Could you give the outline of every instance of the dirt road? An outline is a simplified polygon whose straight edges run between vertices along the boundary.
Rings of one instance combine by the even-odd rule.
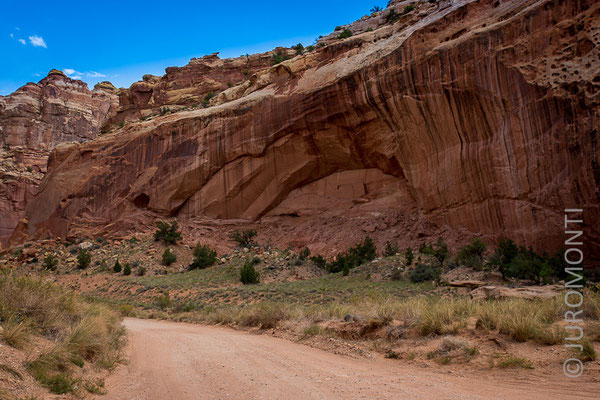
[[[407,366],[396,360],[359,360],[337,355],[284,340],[263,335],[255,335],[226,328],[163,322],[151,320],[126,319],[125,324],[129,332],[128,364],[121,366],[106,382],[108,393],[103,399],[160,399],[195,399],[199,400],[226,399],[283,399],[287,400],[330,399],[525,399],[572,399],[600,398],[600,384],[580,385],[558,375],[548,376],[534,372],[524,372],[522,378],[515,372],[513,380],[495,378],[492,372],[484,371],[480,374],[460,373],[460,366],[451,374]]]

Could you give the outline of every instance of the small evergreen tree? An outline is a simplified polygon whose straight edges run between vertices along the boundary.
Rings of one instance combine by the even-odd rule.
[[[168,248],[163,252],[162,257],[162,265],[167,266],[169,266],[174,263],[177,259],[175,254]]]
[[[162,240],[167,243],[171,244],[175,244],[183,238],[180,232],[178,232],[178,224],[175,220],[170,226],[167,222],[159,221],[157,225],[158,230],[155,232],[154,237],[155,241],[159,241]]]
[[[120,273],[122,269],[122,268],[118,260],[119,259],[117,259],[113,267],[113,271],[116,273]]]
[[[251,284],[255,284],[259,283],[260,279],[259,274],[254,267],[254,263],[250,260],[245,262],[240,271],[240,278],[241,282],[245,285]]]
[[[386,246],[383,255],[387,257],[393,256],[399,252],[399,248],[396,242],[392,242],[388,241],[387,243],[386,241]]]
[[[405,252],[406,262],[407,265],[411,265],[414,259],[414,254],[411,248],[412,247],[408,247]]]
[[[204,269],[213,265],[216,261],[217,257],[217,253],[209,247],[205,245],[201,245],[198,243],[195,248],[193,252],[193,260],[190,266],[190,269]]]
[[[84,269],[88,267],[91,261],[91,257],[87,250],[85,249],[80,249],[77,257],[78,263],[78,268],[80,269]]]
[[[237,230],[235,230],[230,234],[230,238],[236,242],[240,247],[246,247],[248,248],[253,246],[254,244],[253,238],[258,234],[255,230],[245,230],[241,232]]]
[[[127,276],[131,275],[131,267],[129,263],[126,263],[123,269],[123,275]]]

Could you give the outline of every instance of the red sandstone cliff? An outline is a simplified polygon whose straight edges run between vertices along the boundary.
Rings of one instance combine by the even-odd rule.
[[[51,155],[48,174],[27,209],[27,218],[14,235],[46,236],[132,231],[146,225],[156,217],[176,217],[192,232],[199,226],[216,226],[227,220],[258,221],[271,238],[296,244],[335,243],[368,232],[378,236],[413,240],[434,233],[477,234],[492,238],[503,234],[542,249],[554,250],[563,242],[562,211],[565,207],[584,207],[586,242],[597,255],[600,242],[600,157],[598,153],[600,5],[592,1],[467,1],[424,3],[392,24],[385,24],[386,10],[349,25],[356,35],[340,41],[333,35],[323,39],[324,46],[272,67],[262,64],[240,77],[238,66],[209,86],[210,65],[226,65],[229,61],[210,57],[170,72],[163,78],[150,77],[121,93],[119,110],[106,129],[114,128],[118,120],[130,123],[88,143],[60,146]],[[202,101],[207,91],[221,91],[203,107],[192,107],[158,116],[157,107],[169,104],[187,105]],[[405,4],[399,2],[393,6],[402,11]]]
[[[60,71],[54,70],[37,84],[29,83],[7,97],[0,96],[0,140],[2,147],[0,151],[0,213],[2,217],[0,223],[0,246],[9,238],[18,222],[24,215],[26,205],[36,192],[46,170],[47,161],[51,150],[58,144],[66,142],[81,142],[91,140],[98,134],[101,125],[109,114],[115,112],[117,104],[116,89],[109,83],[100,84],[91,92],[83,82],[70,79]]]

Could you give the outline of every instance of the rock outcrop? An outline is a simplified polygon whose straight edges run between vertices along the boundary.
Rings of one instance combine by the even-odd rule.
[[[69,78],[59,70],[53,70],[37,84],[29,83],[7,97],[0,96],[0,140],[2,147],[0,151],[0,213],[2,217],[0,224],[0,246],[10,237],[19,220],[23,217],[26,205],[33,196],[46,171],[47,162],[50,152],[56,145],[66,142],[84,142],[95,138],[107,116],[115,112],[118,104],[117,91],[110,83],[98,84],[94,90],[90,91],[85,83]]]
[[[402,14],[405,2],[391,4],[402,15],[386,24],[388,9],[347,27],[357,33],[348,39],[324,38],[316,49],[273,66],[262,66],[242,77],[231,71],[232,87],[224,88],[222,80],[210,88],[203,83],[212,63],[227,65],[213,56],[199,61],[198,76],[187,79],[185,67],[160,78],[151,77],[120,95],[121,113],[129,115],[151,107],[155,112],[87,143],[60,146],[51,155],[48,174],[27,209],[27,224],[21,224],[16,234],[37,237],[126,230],[159,217],[175,217],[192,228],[198,221],[255,220],[275,230],[285,218],[293,218],[298,230],[320,229],[304,235],[303,244],[337,241],[341,229],[347,237],[367,233],[395,231],[395,237],[407,236],[412,240],[441,231],[476,234],[491,239],[504,235],[551,252],[563,244],[563,210],[567,207],[583,208],[588,254],[600,254],[600,157],[598,152],[600,4],[593,1],[559,0],[471,1],[419,2],[415,10]],[[206,90],[222,90],[204,106],[156,115],[154,106],[202,99]],[[321,225],[333,221],[352,221],[328,230]]]

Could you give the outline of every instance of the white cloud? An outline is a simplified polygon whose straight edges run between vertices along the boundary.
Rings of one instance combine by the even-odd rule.
[[[92,78],[99,78],[106,77],[106,75],[99,73],[95,71],[91,71],[86,73],[86,76]]]
[[[62,70],[64,71],[63,72],[68,75],[72,75],[76,73],[77,71],[73,70],[75,69],[66,68]]]
[[[10,33],[10,37],[13,38],[14,38],[14,34],[12,33]]]
[[[18,39],[18,40],[21,44],[26,45],[26,41],[23,39]]]
[[[33,35],[28,37],[31,44],[35,47],[42,47],[47,48],[47,46],[44,40],[41,36]]]
[[[81,80],[82,76],[80,75],[71,75],[73,76],[68,76],[72,79],[77,80]]]

